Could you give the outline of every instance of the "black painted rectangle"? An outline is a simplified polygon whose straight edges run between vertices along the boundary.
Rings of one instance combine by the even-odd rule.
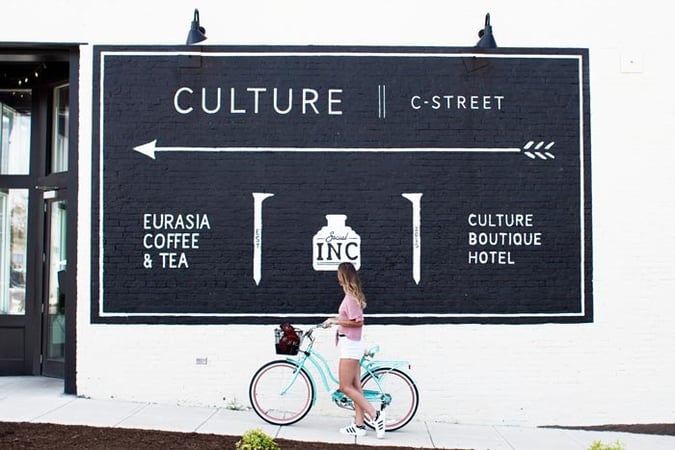
[[[329,266],[329,248],[358,263],[369,304],[366,313],[370,322],[395,323],[469,322],[480,323],[582,322],[592,320],[592,287],[589,105],[587,51],[570,49],[498,49],[478,54],[476,49],[406,48],[234,47],[95,47],[94,162],[92,321],[101,322],[182,323],[278,322],[282,317],[311,323],[335,312],[341,296],[334,271],[317,269]],[[327,215],[343,215],[351,242],[335,231],[327,240],[320,230],[329,224]]]

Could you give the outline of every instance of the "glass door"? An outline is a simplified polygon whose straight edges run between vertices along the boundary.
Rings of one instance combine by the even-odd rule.
[[[65,275],[67,269],[66,250],[66,237],[67,207],[65,197],[65,191],[48,191],[44,193],[45,229],[44,275],[43,302],[43,349],[42,374],[46,376],[63,377],[64,371],[66,332],[66,320],[65,309],[68,298],[68,291],[65,280],[68,279]]]
[[[45,217],[44,222],[43,286],[42,309],[43,307],[42,375],[64,378],[66,336],[66,303],[68,299],[68,291],[66,284],[67,261],[66,257],[67,209],[65,188],[52,188],[43,192]],[[68,170],[69,84],[65,83],[52,87],[51,140],[51,149],[47,173],[52,174],[62,173]]]
[[[29,236],[31,235],[31,212],[34,207],[31,198],[31,187],[36,183],[29,175],[30,166],[32,117],[32,91],[27,89],[3,90],[0,84],[0,375],[14,375],[26,373],[32,360],[31,340],[35,334],[36,325],[31,328],[32,321],[38,317],[32,302],[30,282],[33,275],[31,264],[32,253]]]

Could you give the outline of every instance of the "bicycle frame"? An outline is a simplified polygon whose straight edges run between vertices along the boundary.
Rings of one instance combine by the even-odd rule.
[[[295,382],[301,369],[307,367],[307,360],[311,363],[319,373],[322,384],[327,393],[331,393],[331,383],[339,386],[339,380],[333,373],[325,357],[313,349],[314,343],[313,331],[317,326],[308,332],[303,338],[310,341],[306,348],[299,351],[302,355],[298,358],[287,358],[286,361],[297,366],[293,376],[287,387],[282,390],[282,395],[286,393]],[[373,356],[379,351],[379,346],[375,346],[366,351],[360,361],[361,372],[360,379],[369,374],[376,383],[378,390],[364,390],[364,397],[370,402],[382,402],[386,405],[390,404],[391,399],[384,391],[379,379],[384,373],[374,374],[379,369],[386,368],[388,373],[395,369],[405,368],[410,369],[410,364],[406,361],[371,360]],[[349,409],[353,409],[353,402],[343,393],[335,388],[332,394],[332,399],[338,406]],[[316,382],[311,370],[306,370],[314,387],[313,392],[312,404],[316,404]]]

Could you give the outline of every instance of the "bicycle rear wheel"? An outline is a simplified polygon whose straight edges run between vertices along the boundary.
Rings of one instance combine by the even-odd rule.
[[[277,425],[290,425],[300,420],[308,413],[312,406],[314,397],[314,387],[311,379],[305,369],[287,361],[278,360],[270,362],[264,365],[256,372],[251,381],[249,389],[249,399],[254,410],[261,418],[269,423]]]
[[[373,371],[373,376],[369,372],[362,378],[361,382],[363,390],[379,391],[381,386],[383,394],[390,399],[390,403],[386,405],[386,398],[379,406],[380,408],[384,407],[386,421],[385,426],[385,431],[393,431],[401,428],[410,422],[414,416],[417,410],[419,402],[419,396],[417,388],[414,382],[406,373],[394,368],[380,368]],[[378,383],[373,377],[377,378]]]

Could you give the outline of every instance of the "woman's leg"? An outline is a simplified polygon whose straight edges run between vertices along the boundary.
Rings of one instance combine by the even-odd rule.
[[[360,426],[364,424],[364,413],[373,419],[376,414],[376,410],[364,397],[360,382],[360,371],[359,360],[355,359],[339,359],[339,372],[340,390],[350,398],[354,403],[356,415],[355,418],[355,424]]]

